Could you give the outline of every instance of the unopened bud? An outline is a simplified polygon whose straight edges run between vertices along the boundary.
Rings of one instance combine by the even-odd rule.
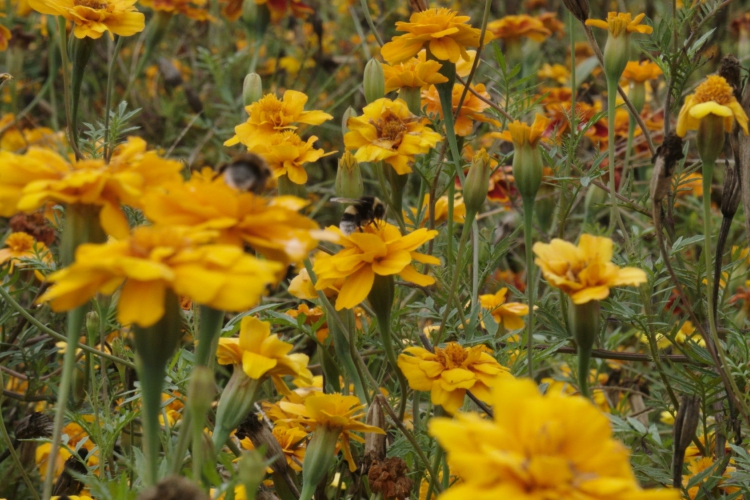
[[[588,387],[589,364],[594,343],[598,335],[600,328],[600,302],[597,300],[591,300],[583,304],[576,304],[569,300],[568,305],[568,316],[569,326],[572,336],[577,344],[578,358],[578,375],[581,394],[587,397],[589,396]]]
[[[248,74],[244,79],[243,88],[243,102],[245,106],[249,106],[262,98],[263,91],[262,86],[262,79],[258,74],[253,72]]]
[[[645,82],[636,82],[632,84],[630,89],[629,96],[635,110],[639,113],[643,110],[645,103],[646,97],[646,93]]]
[[[525,143],[519,147],[515,147],[513,161],[513,173],[516,186],[523,199],[534,200],[541,185],[543,174],[543,162],[541,152],[539,148],[528,143]]]
[[[262,381],[258,379],[253,379],[247,376],[239,365],[235,365],[232,376],[222,392],[217,408],[215,428],[213,435],[214,446],[218,450],[224,445],[230,434],[249,414],[257,397]]]
[[[385,96],[385,80],[384,71],[380,62],[375,59],[370,59],[365,68],[364,73],[363,86],[366,100],[368,104],[373,102]]]
[[[356,110],[350,106],[344,113],[342,119],[342,134],[345,135],[349,132],[348,126],[348,122],[350,118],[358,116]]]
[[[85,323],[86,328],[89,340],[96,337],[99,333],[100,325],[100,319],[98,313],[93,310],[86,314]]]
[[[466,207],[467,213],[475,214],[480,210],[482,205],[486,199],[489,186],[489,181],[491,170],[491,163],[490,158],[486,150],[482,149],[474,154],[463,188],[463,193],[464,203]]]
[[[603,63],[606,79],[618,82],[627,65],[629,59],[630,41],[630,36],[626,30],[624,30],[616,36],[610,32],[604,49],[603,56],[604,61]],[[612,89],[607,90],[616,92],[616,86]]]
[[[704,165],[710,164],[711,165],[715,164],[717,158],[722,154],[725,140],[724,117],[711,113],[700,119],[696,139],[696,145],[701,159]]]
[[[364,190],[360,167],[358,162],[350,151],[345,151],[340,159],[335,184],[335,191],[337,196],[347,198],[357,199],[362,196]]]

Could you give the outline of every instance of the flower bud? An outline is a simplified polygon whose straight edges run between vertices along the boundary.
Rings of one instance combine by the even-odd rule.
[[[629,96],[634,108],[639,114],[643,109],[645,104],[646,96],[645,82],[636,82],[631,85]]]
[[[356,110],[350,106],[344,113],[342,119],[342,135],[346,135],[349,131],[348,126],[348,122],[349,118],[358,116]]]
[[[232,431],[240,425],[250,412],[257,397],[262,381],[258,379],[253,379],[247,376],[239,365],[235,365],[232,376],[222,392],[217,408],[216,421],[213,437],[214,446],[218,450],[223,446]]]
[[[368,104],[385,96],[385,80],[384,71],[380,62],[375,59],[370,59],[365,68],[363,84],[365,97]]]
[[[249,106],[261,99],[263,94],[262,83],[262,79],[258,74],[253,72],[248,74],[245,78],[243,84],[243,102],[245,106]]]
[[[533,200],[536,196],[541,184],[543,173],[543,162],[541,152],[538,147],[533,147],[527,143],[515,149],[513,161],[513,173],[516,186],[519,192],[523,198]]]
[[[616,36],[611,33],[609,34],[603,53],[604,64],[603,64],[606,77],[616,82],[620,79],[629,59],[630,41],[630,35],[624,30]]]
[[[725,140],[724,117],[719,116],[712,113],[700,119],[696,139],[696,145],[701,159],[704,164],[715,164],[716,160],[722,153]]]
[[[599,333],[600,327],[600,302],[596,300],[592,300],[583,304],[575,304],[569,298],[568,303],[568,319],[570,331],[577,345],[578,355],[578,374],[580,391],[583,396],[589,397],[588,384],[589,367],[591,354],[594,343]]]
[[[489,188],[489,180],[491,168],[491,162],[488,154],[483,148],[474,154],[463,188],[464,203],[466,207],[467,213],[475,214],[479,211],[487,196],[487,192]]]
[[[551,176],[553,173],[551,168],[544,167],[544,176],[548,180],[542,183],[538,192],[538,197],[535,203],[534,212],[540,227],[544,233],[549,231],[553,220],[552,216],[557,205],[557,201],[554,195],[556,190],[556,186],[552,184]]]
[[[357,199],[362,196],[364,190],[360,167],[358,162],[350,151],[345,151],[340,159],[335,184],[335,191],[337,196],[347,198]]]
[[[86,314],[85,323],[88,338],[91,339],[95,338],[99,334],[100,324],[100,319],[98,314],[94,309]]]

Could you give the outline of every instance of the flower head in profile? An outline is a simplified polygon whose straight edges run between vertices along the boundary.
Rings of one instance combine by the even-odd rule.
[[[491,314],[497,323],[501,325],[508,330],[515,330],[523,328],[525,324],[521,317],[529,314],[529,306],[525,304],[513,302],[508,302],[507,294],[509,288],[503,287],[494,294],[488,294],[479,296],[481,306]]]
[[[726,132],[731,132],[735,120],[747,136],[748,134],[748,118],[741,104],[737,101],[732,88],[722,76],[712,75],[697,87],[695,93],[687,97],[679,114],[676,129],[676,133],[683,138],[689,130],[697,130],[702,119],[710,115],[714,115],[723,118],[724,127]]]
[[[164,315],[166,291],[171,289],[175,294],[191,298],[194,302],[221,310],[242,311],[256,304],[268,285],[275,282],[275,276],[282,266],[276,262],[262,261],[244,253],[242,248],[230,245],[209,244],[215,233],[190,231],[184,228],[147,226],[139,226],[128,239],[99,244],[84,244],[78,247],[73,264],[47,277],[52,285],[39,300],[50,303],[53,311],[66,311],[81,306],[97,293],[110,295],[119,289],[118,320],[123,325],[134,323],[142,327],[152,326]]]
[[[448,215],[449,201],[447,196],[442,196],[435,201],[433,219],[436,224],[442,223],[448,221]],[[454,198],[453,221],[459,223],[463,223],[466,216],[466,208],[463,197],[457,192]],[[420,227],[425,227],[429,224],[430,194],[425,194],[422,204],[421,222]],[[408,210],[404,210],[404,215],[407,221],[413,225],[416,225],[418,220],[418,208],[409,206]]]
[[[315,110],[305,112],[304,107],[307,102],[308,98],[304,93],[292,90],[286,90],[281,100],[274,94],[269,94],[245,108],[249,116],[247,122],[235,127],[235,136],[225,142],[224,146],[231,146],[241,143],[250,149],[267,141],[267,136],[286,131],[298,129],[297,124],[318,125],[333,118],[330,114]]]
[[[416,155],[428,153],[441,140],[441,136],[426,125],[428,120],[413,115],[404,101],[400,99],[393,101],[387,98],[381,98],[365,107],[363,116],[349,118],[347,125],[349,130],[343,138],[347,149],[356,149],[355,158],[360,162],[371,162],[384,161],[389,164],[401,175],[410,173]]]
[[[586,25],[608,30],[613,37],[617,37],[623,34],[629,35],[631,33],[636,32],[642,34],[650,34],[654,31],[652,27],[644,24],[640,24],[645,17],[645,14],[640,14],[633,18],[630,13],[609,12],[607,20],[591,19],[586,20]]]
[[[6,263],[10,264],[9,272],[12,273],[15,265],[22,267],[28,264],[28,260],[40,260],[46,263],[53,263],[53,257],[44,243],[36,241],[34,237],[24,232],[13,232],[4,240],[5,248],[0,249],[0,266]]]
[[[537,76],[541,79],[547,79],[556,81],[559,85],[564,85],[569,82],[571,74],[570,70],[565,66],[561,64],[550,65],[549,63],[544,63],[537,73]]]
[[[681,497],[677,490],[641,490],[631,469],[627,449],[613,437],[609,420],[587,399],[555,392],[542,396],[533,381],[504,377],[495,383],[492,399],[494,406],[494,417],[491,421],[472,413],[458,414],[454,420],[442,417],[430,419],[428,432],[436,438],[446,452],[451,471],[462,480],[442,493],[439,500],[457,500],[468,499],[487,500],[501,498],[520,500],[552,499],[561,500],[677,500]]]
[[[217,243],[241,246],[245,244],[272,260],[282,262],[299,262],[318,244],[313,234],[319,227],[314,221],[297,212],[308,203],[301,199],[289,196],[265,198],[250,192],[239,191],[226,184],[223,176],[217,176],[210,168],[201,173],[194,173],[189,181],[166,184],[162,189],[151,192],[142,199],[143,212],[149,220],[159,225],[191,226],[197,229],[218,231]]]
[[[94,39],[100,38],[105,31],[109,31],[110,35],[131,36],[144,30],[146,17],[135,8],[136,0],[29,0],[29,5],[39,13],[57,16],[61,16],[74,24],[73,33],[75,37],[80,39],[88,37]]]
[[[505,377],[512,378],[508,369],[499,364],[492,355],[492,351],[483,345],[466,348],[455,342],[448,342],[444,348],[435,346],[434,353],[420,347],[408,347],[398,358],[398,366],[404,374],[413,390],[430,391],[432,404],[440,405],[450,414],[456,413],[463,404],[466,391],[469,390],[480,400],[488,403],[492,400],[490,390],[497,380]]]
[[[413,261],[435,265],[441,264],[438,258],[414,251],[420,246],[437,236],[437,230],[418,229],[406,235],[402,236],[398,228],[385,222],[370,224],[364,227],[362,232],[355,232],[348,236],[343,235],[338,228],[332,227],[328,229],[339,234],[338,243],[345,247],[335,255],[323,259],[317,258],[314,264],[314,271],[318,279],[315,289],[323,291],[344,279],[335,304],[336,310],[351,309],[366,299],[373,286],[376,274],[382,276],[398,275],[404,280],[422,286],[428,286],[435,282],[434,278],[420,273],[412,265]]]
[[[206,0],[140,0],[140,4],[149,7],[155,11],[165,12],[171,14],[181,14],[191,19],[198,21],[202,21],[213,20],[212,16],[208,13]]]
[[[432,60],[424,60],[424,56],[420,58],[414,57],[401,63],[391,65],[387,64],[382,65],[385,77],[385,93],[402,88],[418,88],[423,89],[430,85],[447,82],[449,80],[439,72],[442,66],[439,62]],[[419,55],[424,54],[421,51]]]
[[[472,93],[467,93],[457,116],[455,114],[465,87],[461,83],[456,83],[453,88],[452,95],[452,107],[455,118],[455,133],[459,136],[465,136],[470,135],[473,129],[474,121],[484,122],[499,126],[499,122],[482,113],[491,106]],[[439,96],[436,88],[433,84],[427,91],[423,91],[422,96],[422,105],[426,107],[427,113],[431,115],[438,115],[442,120],[443,114]],[[488,101],[490,97],[486,90],[484,84],[475,85],[469,86]]]
[[[280,406],[282,410],[297,417],[300,424],[313,431],[319,428],[340,432],[339,436],[342,451],[351,471],[356,470],[356,464],[351,453],[350,444],[351,440],[364,443],[364,439],[353,433],[358,432],[367,432],[379,434],[385,433],[381,428],[361,423],[366,414],[362,411],[365,407],[356,396],[348,396],[335,393],[331,394],[313,395],[305,399],[303,404],[281,401]]]
[[[546,130],[549,119],[542,114],[536,114],[534,122],[530,125],[518,120],[513,121],[507,125],[507,129],[501,133],[492,133],[491,136],[497,138],[513,142],[515,148],[519,149],[528,144],[532,148],[536,148],[543,135]]]
[[[259,379],[270,377],[273,381],[275,386],[283,393],[289,392],[281,377],[289,375],[312,383],[312,375],[307,367],[309,360],[307,355],[300,353],[289,354],[294,346],[281,340],[276,334],[271,335],[271,324],[250,316],[245,316],[241,322],[239,338],[220,338],[217,353],[218,363],[224,365],[238,365],[250,379]]]
[[[602,300],[608,297],[611,287],[626,285],[637,286],[647,281],[646,273],[642,270],[631,267],[622,268],[611,262],[613,254],[613,241],[608,238],[582,234],[578,246],[556,238],[548,244],[538,242],[534,244],[533,251],[536,256],[535,262],[540,268],[544,277],[550,285],[561,290],[570,296],[574,304],[584,304],[593,300]]]
[[[274,425],[272,432],[273,436],[279,444],[289,466],[293,471],[298,472],[302,471],[301,463],[303,462],[306,451],[306,444],[309,434],[307,431],[300,427],[278,425]],[[249,437],[243,437],[240,442],[242,449],[248,450],[252,450],[256,449]],[[240,496],[235,495],[235,500],[240,500]]]
[[[153,151],[145,152],[146,144],[142,139],[133,139],[119,149],[107,165],[102,159],[90,159],[70,162],[53,151],[40,148],[30,148],[23,156],[0,150],[0,216],[10,217],[17,212],[32,212],[50,203],[94,205],[100,208],[100,223],[107,233],[116,237],[126,237],[129,232],[129,224],[120,204],[124,204],[139,207],[140,197],[148,191],[166,182],[180,179],[181,162],[163,159]]]
[[[437,60],[445,60],[455,63],[461,58],[468,60],[467,47],[479,47],[481,30],[474,28],[467,24],[470,16],[459,16],[457,12],[444,8],[433,8],[411,14],[410,22],[396,22],[396,30],[407,33],[396,37],[382,47],[381,53],[385,60],[391,64],[396,64],[407,60],[417,55],[422,48],[427,48]],[[492,41],[492,36],[489,32],[485,35],[484,42]]]
[[[626,66],[621,79],[629,83],[641,83],[658,78],[663,73],[657,64],[650,61],[629,61]]]
[[[334,152],[325,153],[323,149],[315,149],[314,144],[319,138],[312,136],[305,141],[291,129],[286,131],[265,136],[263,141],[248,149],[264,157],[272,171],[275,179],[283,175],[288,176],[289,180],[296,184],[306,184],[308,176],[303,164],[314,162],[325,156],[336,153]]]
[[[491,32],[495,38],[507,41],[517,41],[525,37],[537,42],[542,42],[547,38],[553,34],[539,18],[523,14],[521,15],[511,15],[489,22],[486,29]]]

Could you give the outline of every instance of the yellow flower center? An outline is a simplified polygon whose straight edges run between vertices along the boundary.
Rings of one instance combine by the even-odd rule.
[[[628,13],[619,13],[616,17],[612,17],[608,19],[609,30],[614,37],[618,37],[621,32],[626,31],[628,25],[631,21],[631,15]]]
[[[33,249],[35,241],[31,235],[23,232],[19,232],[10,234],[5,242],[6,245],[12,252],[17,253],[29,252]]]
[[[87,7],[96,10],[105,10],[108,6],[107,2],[102,3],[95,0],[74,0],[74,6],[80,6]]]
[[[707,78],[705,82],[698,86],[693,98],[695,103],[715,102],[721,105],[729,104],[735,100],[732,88],[723,77],[716,75],[712,75]]]
[[[394,146],[398,146],[400,144],[404,134],[407,130],[406,125],[395,115],[388,113],[380,120],[375,125],[378,132],[378,138],[394,142]]]
[[[438,362],[447,368],[450,369],[462,366],[464,361],[467,359],[468,355],[467,351],[457,343],[450,343],[444,348],[435,347],[435,352]]]

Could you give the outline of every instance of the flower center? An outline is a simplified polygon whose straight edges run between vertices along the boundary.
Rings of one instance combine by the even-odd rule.
[[[32,250],[35,242],[34,238],[30,235],[19,231],[18,233],[14,233],[8,236],[5,243],[6,245],[12,252],[17,253],[28,252]]]
[[[450,343],[444,348],[435,347],[435,353],[438,358],[438,362],[447,368],[450,369],[462,366],[463,362],[467,359],[468,355],[467,351],[457,343]]]
[[[379,138],[394,142],[395,147],[396,146],[400,145],[403,135],[407,130],[406,126],[398,117],[391,115],[386,115],[381,122],[376,125]]]
[[[105,10],[109,5],[105,2],[98,2],[95,0],[74,0],[74,6],[80,6],[87,7],[96,10]]]
[[[723,77],[716,75],[711,75],[705,82],[698,86],[694,95],[694,99],[696,103],[715,102],[722,105],[730,103],[735,99],[732,88]]]

